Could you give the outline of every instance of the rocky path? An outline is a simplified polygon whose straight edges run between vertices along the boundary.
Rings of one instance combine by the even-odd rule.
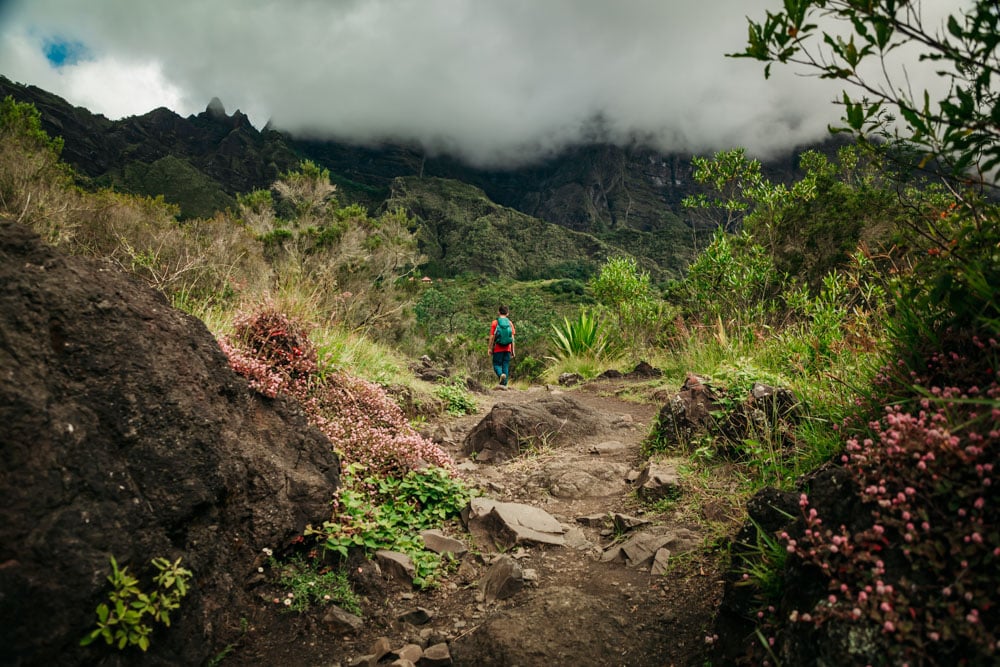
[[[542,508],[566,527],[565,546],[519,546],[511,553],[530,578],[527,587],[509,598],[484,606],[473,592],[474,619],[465,614],[466,630],[450,642],[457,665],[670,665],[701,664],[700,656],[720,589],[712,575],[679,567],[664,575],[652,574],[650,565],[630,567],[620,558],[610,559],[613,551],[604,547],[624,541],[632,532],[609,521],[616,514],[651,523],[636,529],[680,529],[680,534],[697,539],[697,526],[679,525],[675,518],[657,514],[638,500],[634,484],[626,481],[641,469],[640,445],[658,411],[658,405],[624,400],[615,395],[625,384],[599,381],[572,390],[552,391],[542,387],[493,393],[481,402],[479,413],[449,424],[450,435],[442,440],[458,462],[465,459],[462,442],[496,403],[518,406],[535,405],[563,395],[581,405],[587,414],[566,416],[577,423],[566,425],[567,437],[553,436],[512,460],[494,464],[465,462],[459,467],[492,498]],[[700,540],[680,546],[684,548],[700,548]]]
[[[696,522],[671,511],[669,503],[655,505],[637,498],[635,478],[642,467],[640,445],[659,409],[657,404],[624,400],[615,394],[625,386],[621,381],[593,383],[566,391],[547,388],[494,390],[478,397],[478,413],[429,425],[427,430],[454,456],[464,477],[482,490],[487,512],[494,502],[539,509],[556,521],[556,540],[512,539],[510,531],[489,517],[471,535],[458,521],[444,531],[472,546],[437,590],[420,592],[379,572],[367,572],[366,625],[359,632],[331,638],[328,627],[289,628],[287,658],[299,664],[334,665],[391,664],[408,643],[419,657],[419,648],[447,645],[447,656],[439,661],[426,654],[417,664],[488,665],[526,667],[538,665],[631,666],[703,665],[705,642],[723,586],[711,560],[695,555],[705,537]],[[523,431],[537,422],[539,405],[557,411],[554,424],[542,428],[517,457],[489,462],[497,452],[484,451],[470,457],[465,442],[491,414],[520,415]],[[280,650],[267,652],[267,659],[282,658]],[[243,652],[241,663],[253,654]]]

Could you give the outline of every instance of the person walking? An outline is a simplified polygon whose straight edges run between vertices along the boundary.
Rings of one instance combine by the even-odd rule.
[[[515,328],[508,316],[509,312],[506,306],[501,305],[498,310],[498,316],[491,324],[489,339],[489,347],[494,372],[498,378],[500,386],[507,387],[510,371],[510,359],[515,356],[515,347],[514,342]]]

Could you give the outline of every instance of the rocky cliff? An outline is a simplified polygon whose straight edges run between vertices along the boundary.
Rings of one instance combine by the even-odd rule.
[[[200,321],[170,307],[163,296],[104,264],[82,258],[61,256],[21,225],[0,221],[0,588],[0,663],[14,665],[201,664],[240,635],[256,600],[253,588],[264,549],[284,546],[308,524],[325,518],[339,479],[339,463],[328,440],[307,422],[297,405],[256,395],[231,369],[212,336]],[[133,647],[121,651],[100,641],[83,649],[78,643],[97,624],[96,605],[108,599],[111,556],[137,576],[149,592],[152,558],[178,559],[193,572],[191,591],[172,614],[173,626],[154,629],[148,654]]]

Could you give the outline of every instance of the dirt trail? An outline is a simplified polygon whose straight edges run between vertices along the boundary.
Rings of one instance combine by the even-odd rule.
[[[386,637],[394,648],[410,642],[424,645],[447,641],[455,666],[491,665],[530,667],[537,665],[630,666],[703,665],[705,642],[723,588],[713,563],[705,559],[683,559],[666,575],[652,575],[648,570],[600,561],[601,550],[616,538],[606,525],[584,525],[578,518],[619,512],[666,524],[700,530],[698,526],[668,514],[656,514],[643,507],[624,477],[641,466],[640,446],[660,406],[620,398],[616,393],[629,385],[623,380],[590,383],[568,391],[545,388],[495,390],[477,397],[478,413],[464,417],[444,419],[428,426],[460,465],[466,478],[491,499],[528,504],[543,509],[573,531],[569,545],[518,547],[509,552],[526,572],[527,586],[510,598],[487,603],[477,585],[495,554],[471,552],[435,591],[418,592],[374,575],[367,578],[364,631],[355,637],[332,636],[318,620],[289,622],[271,646],[245,647],[224,664],[256,664],[265,659],[273,664],[352,665],[371,650],[378,637]],[[559,390],[587,406],[601,425],[577,442],[545,446],[502,464],[475,464],[462,453],[463,438],[498,402],[526,404]],[[600,481],[589,493],[552,493],[553,485],[572,486],[582,469]],[[398,620],[402,614],[419,608],[427,611],[431,621],[418,627]],[[448,527],[446,532],[462,536],[460,524]]]
[[[468,635],[452,643],[457,664],[510,665],[701,665],[706,636],[722,589],[715,573],[705,572],[702,565],[679,569],[666,576],[653,576],[648,571],[600,561],[601,548],[615,540],[606,525],[585,525],[578,518],[621,512],[661,523],[671,523],[671,517],[646,513],[625,477],[643,464],[639,450],[660,405],[623,400],[615,394],[629,385],[626,381],[595,382],[564,392],[589,408],[602,424],[593,434],[576,442],[540,451],[503,464],[478,466],[469,475],[493,497],[541,507],[565,524],[581,530],[588,545],[524,549],[522,567],[537,570],[537,585],[489,608]],[[465,431],[472,428],[496,402],[520,403],[533,401],[548,391],[545,387],[492,393],[480,406],[480,413],[457,422],[455,442],[460,445]],[[598,475],[604,470],[608,483],[580,498],[557,497],[550,489],[583,469]],[[461,461],[461,450],[451,452]]]

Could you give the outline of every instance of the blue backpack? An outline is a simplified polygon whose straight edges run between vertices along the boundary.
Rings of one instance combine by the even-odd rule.
[[[513,333],[511,321],[506,317],[499,317],[497,321],[494,337],[494,344],[498,346],[503,346],[510,345],[513,341]]]

